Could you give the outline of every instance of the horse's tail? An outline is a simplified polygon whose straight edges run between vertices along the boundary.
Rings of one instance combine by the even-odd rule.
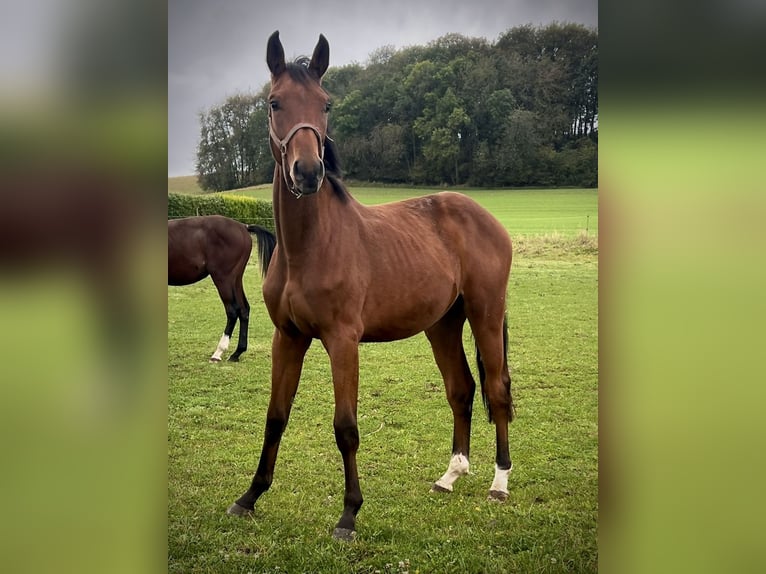
[[[507,362],[508,330],[507,314],[503,322],[503,352],[504,364],[503,375],[507,374],[507,382],[503,381],[507,386],[509,406],[509,421],[514,419],[515,409],[513,402],[511,390],[511,380]],[[493,422],[493,416],[488,398],[485,389],[485,383],[486,375],[478,344],[476,344],[476,357],[481,389],[482,400],[488,415],[489,422]]]
[[[261,268],[262,276],[265,276],[273,254],[276,244],[276,237],[269,230],[257,225],[247,225],[247,229],[249,233],[256,235],[258,246],[258,255]]]

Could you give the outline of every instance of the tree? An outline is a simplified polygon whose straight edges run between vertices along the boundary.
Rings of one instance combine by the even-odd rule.
[[[540,121],[536,113],[524,110],[516,110],[510,116],[506,125],[505,133],[500,145],[501,153],[497,153],[499,182],[503,185],[521,186],[538,185],[542,183],[540,170],[541,136],[539,131]]]
[[[447,183],[458,184],[460,180],[458,160],[461,148],[461,142],[465,135],[465,130],[470,124],[470,119],[458,100],[452,88],[447,88],[443,96],[439,98],[433,93],[427,95],[426,99],[427,103],[422,116],[415,121],[413,128],[416,135],[420,137],[423,142],[423,158],[426,163],[424,171],[428,180],[433,183]]]
[[[414,46],[399,50],[386,45],[371,53],[365,65],[353,64],[328,70],[323,82],[334,103],[330,119],[330,133],[337,143],[345,174],[351,179],[430,184],[469,184],[491,186],[596,185],[598,144],[598,32],[578,24],[556,23],[544,27],[524,26],[509,29],[493,43],[452,33],[423,46]],[[266,97],[267,85],[259,96],[238,96],[200,116],[201,123],[197,165],[200,182],[205,189],[227,189],[271,180],[273,164],[268,142]]]
[[[270,180],[273,163],[268,145],[267,110],[265,99],[262,95],[236,95],[230,97],[221,105],[200,114],[200,139],[197,151],[197,173],[199,185],[202,189],[219,191],[244,187]]]
[[[404,142],[404,129],[396,124],[379,124],[366,136],[355,135],[339,142],[339,149],[344,160],[346,176],[350,178],[369,181],[377,181],[391,183],[408,181],[409,177],[406,159],[406,148]]]
[[[363,72],[363,68],[357,64],[352,64],[341,67],[335,67],[328,69],[323,79],[323,84],[334,99],[342,99],[358,83],[360,77]]]

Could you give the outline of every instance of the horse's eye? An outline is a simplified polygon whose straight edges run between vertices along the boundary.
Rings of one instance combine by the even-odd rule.
[[[333,103],[328,101],[325,105],[325,113],[329,113],[331,109]]]
[[[270,107],[272,111],[275,111],[279,109],[279,103],[275,100],[271,100],[269,103]]]

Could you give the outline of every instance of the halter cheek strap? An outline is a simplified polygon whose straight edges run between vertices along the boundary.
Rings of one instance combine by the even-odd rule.
[[[281,155],[281,159],[280,166],[285,183],[289,191],[297,198],[302,197],[303,193],[297,189],[294,183],[288,180],[287,173],[286,159],[287,153],[287,146],[294,135],[301,129],[310,129],[316,135],[319,145],[321,165],[324,172],[324,144],[321,133],[314,125],[307,123],[301,123],[294,125],[283,139],[280,139],[274,131],[270,117],[269,126],[270,137],[279,148]],[[324,175],[320,178],[320,186]]]

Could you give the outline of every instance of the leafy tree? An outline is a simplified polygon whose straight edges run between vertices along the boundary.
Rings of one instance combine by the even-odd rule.
[[[364,105],[364,96],[359,89],[353,89],[333,107],[332,116],[332,128],[335,135],[341,139],[352,136],[360,131],[360,120]]]
[[[447,89],[443,96],[439,97],[433,93],[427,95],[423,115],[416,120],[413,126],[414,132],[423,142],[423,159],[426,163],[424,171],[429,181],[440,183],[459,183],[459,174],[458,161],[461,149],[461,142],[465,135],[465,130],[470,124],[470,120],[451,87]]]
[[[540,157],[541,148],[540,121],[536,113],[524,110],[515,110],[509,117],[504,136],[500,144],[501,153],[497,155],[499,171],[499,181],[500,185],[522,186],[542,184],[538,170],[541,168]]]
[[[328,69],[323,79],[324,86],[332,86],[331,95],[336,99],[341,99],[345,98],[358,82],[363,72],[363,68],[358,64],[353,64],[341,67],[336,67]]]
[[[199,185],[205,190],[220,190],[240,188],[267,181],[271,178],[270,168],[274,167],[268,145],[267,116],[266,102],[262,96],[236,95],[230,97],[221,105],[200,114],[200,139],[197,151],[197,172]]]
[[[379,124],[366,136],[355,135],[338,143],[345,164],[352,166],[345,170],[347,177],[360,180],[375,181],[390,183],[406,181],[408,177],[408,172],[406,160],[406,148],[404,142],[404,129],[399,124]]]
[[[598,32],[576,24],[556,23],[543,27],[528,25],[508,29],[495,43],[451,33],[424,46],[414,46],[399,50],[386,45],[373,52],[364,65],[354,64],[328,70],[323,82],[334,102],[330,125],[349,179],[430,184],[465,184],[491,186],[597,185],[598,121]],[[200,182],[206,189],[224,189],[270,180],[273,169],[267,134],[266,86],[259,96],[242,97],[202,114],[198,163]]]

